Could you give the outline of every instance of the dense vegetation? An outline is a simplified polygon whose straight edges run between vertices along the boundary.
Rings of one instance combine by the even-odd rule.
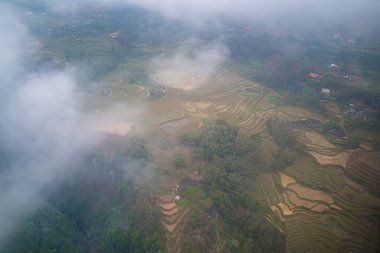
[[[191,145],[194,149],[194,156],[203,161],[208,165],[203,169],[204,177],[204,181],[203,185],[206,195],[212,199],[213,205],[223,222],[221,232],[226,241],[225,252],[278,252],[284,250],[284,236],[269,223],[265,218],[266,208],[256,200],[253,194],[255,187],[254,181],[258,173],[262,173],[266,168],[260,157],[260,147],[261,139],[259,135],[255,135],[248,138],[243,138],[238,135],[237,129],[230,126],[225,122],[220,120],[209,124],[201,135],[197,136],[182,136],[182,144]]]
[[[52,185],[47,188],[48,192],[52,192],[47,197],[47,201],[33,214],[22,222],[17,230],[11,237],[7,247],[0,252],[66,252],[70,253],[81,252],[164,252],[164,239],[159,223],[159,215],[154,204],[153,190],[148,184],[140,189],[141,177],[145,178],[147,174],[151,173],[149,167],[149,153],[141,139],[131,138],[121,140],[114,139],[111,144],[100,147],[87,156],[82,164],[78,166],[76,175],[58,185]]]

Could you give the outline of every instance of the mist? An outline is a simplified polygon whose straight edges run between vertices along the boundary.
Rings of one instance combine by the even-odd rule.
[[[0,243],[4,242],[7,236],[22,218],[40,205],[43,201],[42,196],[44,187],[55,179],[70,174],[66,169],[70,164],[91,149],[97,139],[88,129],[82,121],[83,116],[77,109],[80,96],[76,88],[77,84],[72,70],[65,70],[54,72],[41,71],[33,74],[27,72],[24,64],[27,58],[24,52],[27,48],[27,43],[30,38],[27,27],[17,18],[17,12],[8,6],[0,5],[0,52],[2,56],[0,60],[0,99],[0,139],[1,147],[0,154],[5,162],[1,163],[0,174]]]
[[[312,29],[322,25],[341,27],[352,30],[357,32],[361,29],[371,30],[376,28],[379,21],[380,2],[376,0],[350,1],[340,0],[284,0],[280,1],[276,0],[221,0],[217,2],[209,0],[165,0],[161,1],[151,0],[83,0],[79,1],[69,0],[44,0],[44,2],[54,10],[60,12],[71,11],[75,11],[92,4],[106,6],[135,6],[161,13],[166,18],[182,20],[196,26],[201,27],[210,22],[214,22],[220,19],[232,19],[244,22],[253,22],[260,24],[276,26],[284,23],[289,23],[294,27],[304,27],[304,29]]]
[[[171,55],[167,56],[162,55],[154,59],[151,64],[150,71],[152,74],[152,78],[159,83],[163,83],[166,87],[177,88],[187,90],[191,90],[199,86],[216,71],[221,64],[227,60],[228,56],[228,49],[219,41],[214,42],[198,47],[195,39],[190,39],[182,45],[178,50]]]

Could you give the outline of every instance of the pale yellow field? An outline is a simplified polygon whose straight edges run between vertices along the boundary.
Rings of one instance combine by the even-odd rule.
[[[323,166],[328,165],[337,165],[342,167],[345,168],[349,159],[351,153],[347,151],[342,152],[335,155],[326,155],[320,154],[314,151],[308,151],[308,153],[314,157],[318,163],[319,164]]]
[[[319,133],[315,131],[306,131],[305,134],[305,136],[309,143],[313,145],[319,146],[324,148],[333,149],[339,149],[339,148],[325,139],[324,136]]]
[[[281,178],[282,186],[286,188],[286,186],[287,188],[289,184],[296,183],[296,180],[289,176],[285,174],[280,172],[280,174],[279,172]]]

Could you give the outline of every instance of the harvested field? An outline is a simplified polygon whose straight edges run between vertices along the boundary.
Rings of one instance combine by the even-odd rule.
[[[169,211],[175,208],[176,208],[176,204],[174,202],[172,203],[160,203],[159,206],[165,211]]]
[[[380,163],[379,161],[380,151],[375,151],[373,152],[358,152],[352,155],[348,163],[347,171],[350,176],[357,181],[367,187],[370,191],[374,193],[378,196],[380,196]]]
[[[359,145],[362,150],[367,151],[373,151],[373,148],[371,144],[367,143],[363,143]]]
[[[319,204],[316,202],[304,199],[299,197],[296,192],[290,190],[286,190],[284,193],[284,196],[287,196],[288,200],[294,205],[298,207],[298,208],[301,207],[308,209],[310,209]]]
[[[279,174],[281,185],[284,189],[280,193],[274,184],[274,175],[261,176],[258,180],[258,194],[265,199],[274,214],[282,220],[287,237],[287,248],[289,252],[366,252],[375,252],[379,241],[372,235],[378,231],[377,224],[367,217],[377,217],[380,213],[380,199],[370,194],[359,184],[347,177],[344,169],[336,166],[332,167],[319,167],[310,157],[304,157],[295,164]],[[369,238],[373,238],[369,243],[365,240]],[[360,156],[355,159],[360,160]]]
[[[319,121],[324,122],[326,121],[326,118],[323,116],[319,114],[312,112],[306,110],[298,107],[288,106],[281,106],[283,107],[279,107],[278,110],[279,111],[294,119],[294,120],[305,119],[310,119]]]
[[[307,143],[305,144],[327,149],[331,149],[335,150],[340,149],[340,148],[331,143],[324,138],[324,136],[317,132],[313,131],[305,131],[305,135],[307,142]]]
[[[283,216],[288,216],[293,214],[293,211],[289,209],[289,207],[285,204],[281,202],[279,203],[278,204],[278,205],[280,208]]]
[[[337,165],[342,167],[345,168],[350,157],[351,153],[347,151],[342,152],[335,155],[327,155],[321,154],[315,151],[308,151],[308,152],[311,156],[315,158],[315,159],[318,163],[319,164],[323,166],[330,165]]]
[[[167,242],[166,247],[168,253],[180,252],[181,248],[182,234],[187,222],[187,215],[191,208],[182,209],[178,207],[174,197],[178,194],[178,184],[170,178],[163,176],[161,176],[158,183],[160,187],[159,191],[163,194],[156,197],[157,204],[160,209],[161,217],[161,223],[166,233]]]
[[[176,214],[180,211],[176,208],[173,209],[168,211],[162,210],[161,212],[163,216],[171,216]]]
[[[334,201],[332,197],[328,194],[324,192],[306,187],[299,184],[292,184],[288,186],[288,189],[290,189],[294,191],[300,198],[307,200],[320,202],[324,202],[328,204],[334,204]]]
[[[313,211],[317,212],[321,212],[325,211],[329,209],[329,206],[328,206],[324,204],[320,203],[321,204],[318,204],[312,208],[310,209]],[[335,204],[334,206],[336,206]]]
[[[289,183],[290,184],[296,183],[296,180],[289,176],[285,174],[280,172],[279,174],[280,174],[282,185],[284,188],[288,187]]]

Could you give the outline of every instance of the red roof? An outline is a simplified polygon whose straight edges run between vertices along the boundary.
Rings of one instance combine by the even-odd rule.
[[[315,73],[310,72],[309,75],[310,78],[319,78],[319,75]]]

